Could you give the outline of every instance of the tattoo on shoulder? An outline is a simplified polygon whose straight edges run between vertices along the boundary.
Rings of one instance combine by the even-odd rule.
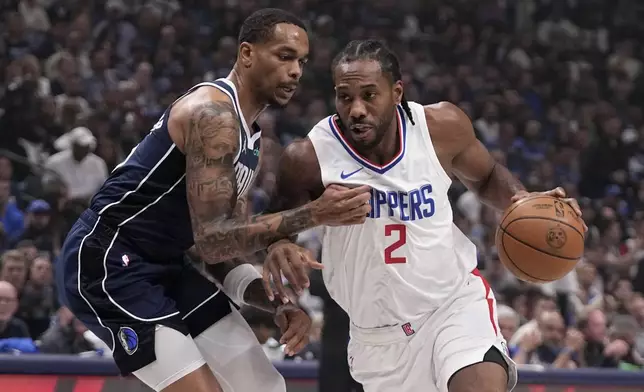
[[[186,158],[186,185],[193,226],[197,237],[202,229],[215,218],[227,218],[231,216],[237,201],[237,187],[233,163],[239,147],[239,122],[234,109],[230,103],[222,102],[209,102],[198,105],[194,108],[191,115],[185,144]]]

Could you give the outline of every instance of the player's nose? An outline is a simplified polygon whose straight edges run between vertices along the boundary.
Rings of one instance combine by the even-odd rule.
[[[366,117],[367,113],[366,108],[364,104],[361,100],[355,99],[351,104],[350,110],[349,114],[351,118],[355,120],[359,120],[365,117]]]
[[[288,71],[288,75],[290,79],[298,80],[301,78],[303,70],[302,64],[298,61],[293,61],[290,66]]]

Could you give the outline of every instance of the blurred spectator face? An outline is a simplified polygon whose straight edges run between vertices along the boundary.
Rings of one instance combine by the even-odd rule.
[[[633,294],[633,289],[631,281],[628,279],[621,279],[616,283],[616,287],[614,291],[615,298],[622,302],[622,303],[627,304],[631,298]]]
[[[141,89],[145,89],[149,87],[152,79],[152,75],[153,71],[152,65],[146,62],[144,62],[139,64],[135,73],[134,79]]]
[[[22,72],[24,77],[32,80],[36,80],[41,76],[41,72],[40,65],[37,58],[34,56],[29,55],[24,58],[22,62],[22,67],[23,65]]]
[[[17,290],[21,290],[25,282],[27,274],[27,270],[26,261],[23,253],[17,250],[9,250],[2,255],[2,265],[0,269],[0,280],[6,281],[12,284]]]
[[[29,264],[32,260],[36,258],[38,254],[38,249],[31,241],[27,240],[23,241],[17,245],[16,249],[22,253],[27,264]]]
[[[52,268],[51,263],[48,258],[44,257],[36,257],[32,263],[30,270],[30,280],[40,286],[48,285],[52,283],[53,276],[52,275]]]
[[[0,155],[0,188],[2,188],[2,182],[7,182],[11,181],[13,174],[13,167],[11,162],[9,158]],[[2,199],[0,198],[0,204]]]
[[[96,73],[101,72],[105,70],[109,67],[109,57],[108,53],[104,50],[100,50],[93,53],[92,60],[92,67]]]
[[[603,124],[603,132],[605,136],[609,138],[614,139],[619,137],[621,133],[621,121],[616,117],[606,120]]]
[[[541,125],[538,121],[532,120],[531,120],[527,122],[525,132],[525,136],[527,139],[534,140],[538,139],[541,127]]]
[[[498,322],[503,337],[508,341],[510,340],[518,328],[520,320],[517,314],[513,313],[512,309],[506,306],[504,307],[502,312],[500,306],[499,309]]]
[[[534,304],[532,317],[538,319],[543,313],[548,312],[555,312],[557,308],[555,301],[553,299],[546,297],[538,298]]]
[[[139,27],[147,32],[151,32],[158,31],[161,25],[162,21],[162,15],[161,11],[156,8],[152,6],[144,6],[141,10],[139,16]]]
[[[79,75],[75,75],[68,78],[65,82],[65,91],[68,96],[73,97],[81,96],[83,91],[82,79]]]
[[[577,268],[577,276],[579,283],[582,288],[586,289],[590,288],[596,279],[596,270],[595,266],[589,263],[582,263]]]
[[[559,347],[563,341],[566,331],[563,319],[559,313],[552,311],[543,312],[538,319],[538,325],[543,338],[543,344],[550,347]]]
[[[492,102],[487,102],[484,107],[483,112],[483,118],[488,122],[496,122],[498,118],[498,108],[496,104]]]
[[[51,215],[49,211],[40,211],[36,212],[30,213],[29,218],[29,226],[40,230],[45,229],[49,224],[51,219]]]
[[[583,332],[588,340],[596,342],[603,342],[606,337],[607,325],[606,317],[602,311],[598,309],[595,309],[588,314],[587,326]]]
[[[18,297],[17,292],[13,285],[6,281],[0,281],[0,322],[6,322],[10,320],[16,312],[18,305]]]
[[[73,143],[72,148],[72,152],[74,159],[80,162],[91,152],[91,150],[90,146],[84,144],[78,143]]]
[[[10,197],[10,191],[11,187],[9,181],[2,179],[4,180],[0,180],[0,206],[3,206],[9,201]]]
[[[640,326],[644,328],[644,298],[640,296],[638,296],[633,299],[630,310],[633,315],[640,324]]]
[[[282,23],[275,26],[271,37],[264,42],[257,42],[252,44],[244,42],[240,45],[238,61],[244,66],[248,68],[249,75],[262,100],[272,105],[282,107],[286,105],[293,96],[301,78],[304,64],[309,53],[309,41],[307,33],[301,28],[287,23]]]
[[[80,32],[74,30],[69,33],[65,42],[65,47],[69,52],[73,54],[79,54],[82,48],[82,38]]]
[[[57,71],[60,76],[60,79],[64,80],[76,74],[77,68],[78,68],[76,62],[72,56],[67,53],[61,56],[57,64]]]
[[[349,62],[339,62],[334,71],[334,77],[336,94],[335,103],[338,114],[347,131],[345,135],[358,150],[367,151],[379,145],[389,130],[395,117],[396,105],[401,102],[403,91],[401,81],[392,82],[387,74],[383,73],[378,60],[357,60]]]
[[[25,30],[25,25],[24,20],[20,14],[15,12],[12,12],[7,15],[7,31],[10,36],[16,37],[20,37],[24,34]]]

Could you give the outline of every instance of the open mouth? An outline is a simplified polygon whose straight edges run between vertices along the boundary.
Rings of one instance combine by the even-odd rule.
[[[279,89],[285,93],[287,94],[291,94],[294,93],[297,88],[297,86],[280,86]]]

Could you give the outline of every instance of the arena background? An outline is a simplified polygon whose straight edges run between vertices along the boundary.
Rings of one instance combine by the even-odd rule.
[[[401,58],[406,98],[426,104],[445,100],[455,103],[471,117],[479,139],[532,190],[544,190],[560,185],[580,201],[588,228],[585,256],[578,269],[557,283],[535,286],[516,281],[500,264],[493,242],[498,216],[456,181],[450,195],[456,224],[478,245],[480,269],[496,292],[502,331],[521,370],[519,392],[644,391],[644,93],[644,3],[640,0],[55,0],[0,0],[0,252],[0,279],[17,287],[18,295],[0,294],[0,392],[144,391],[136,380],[119,378],[104,349],[65,308],[58,307],[51,275],[63,238],[105,177],[149,131],[165,107],[194,83],[226,76],[235,60],[239,23],[254,10],[269,6],[285,8],[303,18],[310,30],[312,53],[296,96],[285,110],[266,110],[259,119],[265,136],[282,147],[305,135],[312,125],[333,111],[333,92],[329,66],[334,54],[352,38],[383,38]],[[294,358],[283,356],[270,315],[247,309],[243,312],[267,353],[288,380],[289,391],[359,392],[347,373],[348,318],[328,296],[319,274],[311,274],[311,287],[299,301],[315,321],[310,345]],[[262,171],[252,192],[253,209],[258,213],[265,209],[275,190],[275,177]],[[299,241],[319,256],[320,232],[315,229],[300,236]],[[554,360],[563,347],[574,350],[574,358],[555,370]],[[80,161],[69,160],[69,148],[74,143],[91,151]],[[535,337],[549,333],[549,344]],[[279,148],[262,153],[279,154]]]

